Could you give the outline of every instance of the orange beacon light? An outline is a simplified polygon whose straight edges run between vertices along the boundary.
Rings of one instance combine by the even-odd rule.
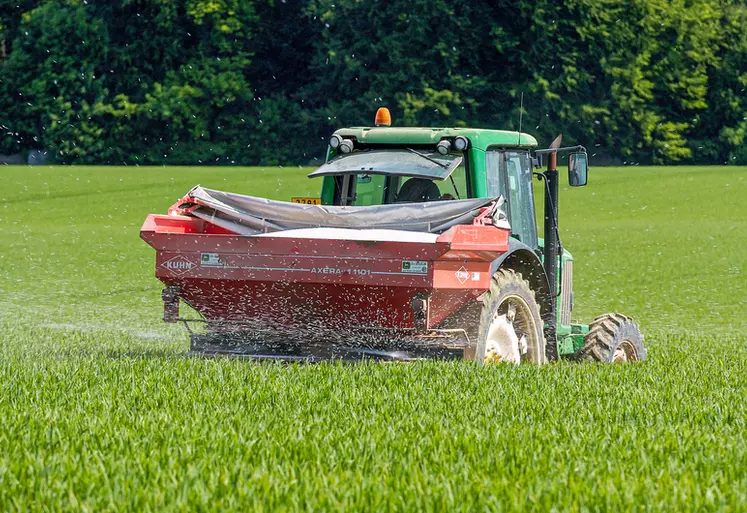
[[[375,120],[375,126],[391,126],[391,116],[388,108],[382,107],[377,110]]]

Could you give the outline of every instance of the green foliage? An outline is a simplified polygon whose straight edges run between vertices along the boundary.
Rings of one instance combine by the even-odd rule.
[[[306,163],[325,154],[322,141],[338,126],[370,124],[374,110],[383,104],[393,109],[395,123],[415,125],[470,126],[519,129],[520,97],[524,94],[523,128],[547,142],[562,132],[566,142],[583,144],[609,159],[641,163],[692,162],[745,163],[747,128],[747,7],[742,0],[585,0],[496,2],[478,0],[457,5],[443,0],[402,0],[372,3],[353,0],[178,0],[87,2],[74,0],[0,0],[0,113],[0,153],[46,149],[62,162],[194,163]]]
[[[745,247],[747,243],[746,167],[631,167],[594,170],[588,187],[561,189],[561,237],[574,256],[575,317],[583,321],[610,310],[632,314],[643,326],[650,358],[640,365],[551,364],[543,368],[501,366],[478,368],[470,362],[420,362],[411,364],[299,365],[256,364],[242,360],[186,358],[188,344],[182,326],[162,323],[161,283],[154,277],[155,252],[137,237],[146,212],[162,212],[195,184],[283,200],[317,193],[321,183],[304,177],[308,169],[220,167],[4,167],[6,210],[0,210],[5,228],[0,244],[0,511],[621,511],[745,511],[747,507],[747,291]]]
[[[747,24],[747,5],[736,0],[722,2],[721,21],[721,38],[716,57],[709,67],[709,87],[707,92],[708,114],[701,117],[698,124],[691,134],[691,144],[697,160],[704,161],[714,159],[731,164],[747,164],[747,32],[744,28]]]
[[[19,35],[13,43],[14,49],[4,64],[3,97],[5,102],[1,109],[7,112],[10,125],[11,143],[2,145],[21,148],[54,148],[55,153],[67,150],[52,144],[46,133],[80,134],[81,139],[72,139],[65,144],[79,146],[77,152],[86,152],[98,129],[90,124],[90,107],[105,94],[101,78],[103,71],[101,64],[106,58],[108,47],[105,30],[101,21],[91,18],[82,7],[63,2],[48,2],[24,15],[19,28]]]
[[[452,118],[452,126],[464,127],[468,124],[459,117],[459,108],[464,109],[465,103],[469,106],[474,105],[474,101],[463,101],[460,95],[448,89],[437,91],[425,85],[419,94],[406,93],[404,99],[399,100],[399,106],[402,110],[404,124],[433,126],[445,118]]]
[[[250,34],[254,21],[252,5],[245,2],[189,2],[180,8],[169,2],[148,3],[132,1],[99,4],[56,0],[31,9],[24,14],[12,52],[4,64],[7,78],[2,83],[9,114],[1,150],[8,152],[37,148],[52,148],[56,159],[61,162],[199,163],[230,156],[242,144],[240,118],[251,118],[253,94],[245,73],[251,62]]]

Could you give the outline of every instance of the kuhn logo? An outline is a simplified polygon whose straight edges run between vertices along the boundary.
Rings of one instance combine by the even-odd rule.
[[[192,269],[193,265],[188,259],[182,256],[177,256],[163,263],[162,262],[162,266],[171,271],[175,274],[179,275],[184,273]]]

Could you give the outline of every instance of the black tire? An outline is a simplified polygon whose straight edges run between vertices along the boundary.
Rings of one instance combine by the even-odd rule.
[[[643,344],[644,338],[638,326],[630,317],[617,313],[609,313],[598,317],[590,324],[590,330],[584,339],[584,345],[579,354],[579,359],[587,361],[614,363],[632,362],[646,360],[646,351]]]
[[[492,324],[495,320],[496,316],[505,313],[511,307],[515,313],[515,318],[511,324],[516,334],[520,339],[522,335],[526,337],[527,347],[526,353],[520,355],[520,363],[527,363],[542,364],[546,362],[544,331],[544,324],[540,314],[540,307],[536,300],[536,295],[526,280],[520,274],[508,269],[501,269],[494,274],[491,280],[490,289],[485,293],[480,318],[475,356],[475,360],[481,364],[485,364],[488,342],[487,338]]]

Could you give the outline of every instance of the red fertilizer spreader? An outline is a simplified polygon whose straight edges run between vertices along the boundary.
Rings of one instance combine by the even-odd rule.
[[[206,189],[197,186],[169,209],[168,215],[149,214],[141,229],[141,238],[156,250],[156,277],[163,281],[164,321],[185,323],[190,331],[192,352],[203,354],[228,354],[264,358],[317,360],[335,358],[416,359],[426,357],[474,358],[482,295],[489,289],[497,256],[508,251],[510,228],[500,207],[501,199],[487,198],[360,207],[310,205],[282,202]],[[180,315],[180,303],[189,306],[196,314]]]

